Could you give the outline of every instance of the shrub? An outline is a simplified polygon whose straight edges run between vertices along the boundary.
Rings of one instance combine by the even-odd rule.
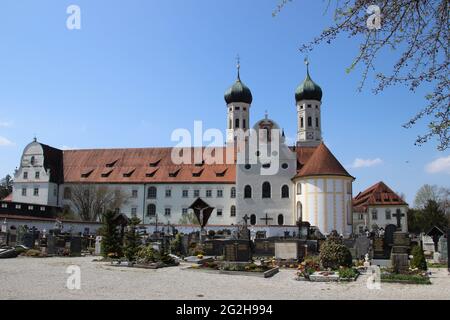
[[[182,250],[183,252],[182,245],[182,236],[181,234],[177,234],[175,237],[175,239],[171,241],[170,246],[170,252],[173,254],[180,256],[182,255]]]
[[[320,262],[323,268],[328,269],[336,270],[340,267],[352,267],[352,258],[351,253],[347,247],[338,241],[336,241],[332,238],[326,240],[322,246],[321,251],[319,256],[320,258]]]
[[[412,250],[413,259],[411,261],[411,268],[425,271],[428,269],[427,264],[422,248],[419,246],[415,246]]]
[[[137,226],[141,223],[140,219],[133,217],[130,222],[130,224],[126,233],[125,232],[124,246],[123,251],[125,256],[128,260],[129,261],[133,261],[136,259],[136,255],[139,250],[139,246],[141,245],[141,237],[137,230]]]
[[[120,236],[118,229],[118,225],[114,221],[115,213],[112,211],[107,211],[103,216],[103,225],[101,229],[100,233],[103,237],[101,244],[101,249],[103,257],[106,258],[112,254],[117,257],[122,257],[122,248]]]
[[[355,269],[351,268],[341,268],[339,271],[339,277],[343,279],[353,279],[357,276],[358,272]]]
[[[145,263],[157,262],[160,261],[161,257],[160,253],[158,251],[154,250],[152,246],[141,246],[136,255],[137,260],[141,261]]]

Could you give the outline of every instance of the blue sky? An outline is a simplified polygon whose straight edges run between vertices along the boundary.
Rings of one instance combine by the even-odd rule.
[[[251,88],[254,98],[251,113],[252,124],[263,117],[265,111],[284,128],[288,137],[294,139],[296,132],[295,88],[305,77],[304,56],[298,52],[299,45],[310,40],[332,21],[329,13],[324,13],[325,1],[295,0],[276,18],[271,17],[278,0],[255,1],[229,0],[129,0],[125,1],[49,0],[32,1],[18,0],[2,0],[0,6],[0,176],[11,173],[18,164],[23,148],[36,135],[39,141],[60,148],[89,148],[171,146],[171,132],[177,128],[192,129],[194,120],[202,120],[205,128],[226,129],[226,109],[222,94],[236,79],[235,58],[238,53],[241,57],[241,79]],[[434,141],[422,147],[413,146],[416,136],[423,132],[425,122],[408,131],[401,126],[423,106],[427,87],[413,93],[403,87],[393,87],[378,95],[372,94],[373,81],[369,81],[363,92],[356,92],[361,75],[360,68],[349,74],[345,72],[357,52],[358,45],[355,40],[343,37],[331,45],[320,45],[309,55],[312,77],[324,90],[322,122],[325,143],[356,179],[355,193],[383,179],[395,191],[404,192],[411,203],[418,188],[425,183],[450,186],[449,152],[438,152]],[[81,7],[81,30],[67,30],[66,25],[66,9],[72,3]],[[397,54],[389,51],[378,60],[378,68],[386,70]],[[355,159],[371,160],[360,162],[369,166],[357,168],[353,166]]]

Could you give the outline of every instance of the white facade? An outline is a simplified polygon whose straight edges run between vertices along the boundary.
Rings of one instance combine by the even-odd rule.
[[[385,229],[387,225],[397,225],[397,220],[395,215],[399,212],[402,215],[401,220],[402,232],[408,232],[408,225],[407,216],[408,206],[406,205],[399,206],[395,205],[394,206],[384,205],[377,205],[375,206],[369,206],[366,212],[354,212],[353,215],[354,226],[353,227],[355,233],[362,233],[366,230],[373,231],[375,226],[379,228]]]
[[[297,103],[297,112],[298,116],[297,127],[297,137],[298,145],[303,146],[317,146],[322,141],[321,122],[321,102],[314,100],[302,100]]]
[[[319,228],[321,232],[327,234],[335,229],[339,234],[348,235],[352,232],[352,186],[353,178],[330,176],[318,176],[316,177],[299,178],[295,179],[295,190],[296,212],[297,221],[302,216],[302,221],[306,221]]]

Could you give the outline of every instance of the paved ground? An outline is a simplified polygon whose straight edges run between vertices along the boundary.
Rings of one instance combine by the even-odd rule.
[[[16,259],[0,260],[0,299],[90,299],[189,299],[260,300],[265,299],[288,300],[344,299],[348,300],[371,299],[450,299],[450,277],[445,269],[433,269],[432,285],[416,285],[382,284],[382,290],[368,290],[366,286],[366,276],[362,276],[356,283],[314,283],[294,281],[295,271],[285,269],[271,279],[211,274],[195,271],[180,270],[185,266],[155,270],[134,269],[113,267],[107,264],[92,262],[93,258],[57,258],[41,259],[20,257]],[[70,291],[66,287],[66,282],[69,275],[65,273],[69,265],[78,265],[81,269],[81,290]]]

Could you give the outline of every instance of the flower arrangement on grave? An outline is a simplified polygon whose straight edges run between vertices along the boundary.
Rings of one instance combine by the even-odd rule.
[[[320,271],[320,262],[317,256],[308,256],[298,267],[298,276],[307,279],[309,279],[312,274],[316,272]]]
[[[341,267],[338,273],[340,278],[343,279],[347,280],[354,279],[359,274],[358,271],[353,268],[351,268]]]

